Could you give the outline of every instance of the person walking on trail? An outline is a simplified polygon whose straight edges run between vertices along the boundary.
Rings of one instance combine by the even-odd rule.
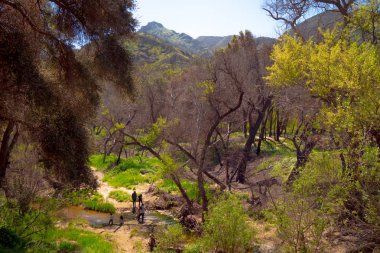
[[[133,208],[135,208],[136,207],[137,195],[136,191],[134,190],[132,194]]]
[[[113,215],[114,214],[110,213],[109,225],[112,226],[113,224]]]
[[[144,219],[145,209],[144,204],[143,204],[139,207],[138,222],[140,222],[140,217],[141,219],[141,223],[145,222],[144,221]]]
[[[143,204],[142,195],[143,194],[140,194],[138,195],[139,207]]]
[[[122,214],[120,217],[120,225],[121,227],[124,223],[124,218]]]

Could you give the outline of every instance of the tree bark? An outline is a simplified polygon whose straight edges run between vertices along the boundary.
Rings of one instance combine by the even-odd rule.
[[[179,178],[174,174],[172,174],[171,177],[174,182],[180,191],[182,196],[185,200],[189,209],[189,210],[192,215],[193,211],[193,203],[188,196],[181,183]]]
[[[0,150],[0,188],[1,186],[6,174],[6,171],[9,165],[9,162],[10,154],[17,140],[18,136],[18,130],[15,122],[13,121],[8,121],[7,127],[6,128],[3,134],[2,139]],[[12,135],[13,131],[14,133],[12,138]]]
[[[264,139],[264,138],[266,127],[267,122],[268,118],[268,114],[267,114],[261,126],[261,130],[260,132],[259,139],[256,152],[256,155],[259,155],[261,151],[261,143]]]
[[[255,140],[255,137],[257,133],[264,118],[266,112],[270,107],[272,102],[271,98],[265,98],[263,107],[260,111],[256,111],[258,112],[258,116],[255,123],[253,123],[252,115],[253,113],[253,109],[250,113],[249,118],[249,136],[241,153],[242,153],[242,157],[239,162],[237,168],[238,171],[236,180],[241,183],[245,183],[245,178],[247,161],[249,160],[250,153]]]

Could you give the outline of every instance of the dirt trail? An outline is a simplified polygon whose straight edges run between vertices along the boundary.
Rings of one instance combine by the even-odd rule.
[[[112,241],[116,243],[117,252],[136,252],[141,251],[145,252],[147,249],[149,240],[148,236],[143,237],[135,232],[143,226],[147,226],[151,225],[148,220],[143,224],[138,224],[137,220],[133,221],[128,221],[122,227],[116,226],[97,228],[86,226],[86,229],[100,234],[106,234],[106,237],[109,237]],[[123,202],[119,202],[109,197],[109,192],[116,190],[123,191],[129,194],[132,194],[133,190],[122,187],[116,188],[103,181],[104,175],[103,173],[92,168],[94,174],[97,178],[99,186],[98,191],[107,201],[111,203],[117,208],[117,212],[130,212],[132,208],[132,201]],[[137,193],[143,193],[143,202],[153,202],[157,197],[152,195],[152,193],[147,193],[149,189],[150,185],[148,184],[142,184],[135,187]]]
[[[109,197],[109,193],[112,191],[118,190],[119,191],[123,191],[131,195],[133,192],[133,190],[122,187],[114,188],[116,187],[111,186],[106,182],[103,181],[104,175],[103,173],[92,168],[93,172],[93,173],[96,177],[98,181],[99,186],[98,191],[106,200],[114,205],[118,210],[119,211],[123,211],[127,209],[130,210],[132,209],[132,201],[123,202],[119,202],[114,199],[110,198]],[[135,188],[137,193],[142,193],[143,195],[143,201],[146,202],[152,202],[154,201],[158,198],[150,193],[147,193],[151,185],[147,184],[141,184],[134,187]]]

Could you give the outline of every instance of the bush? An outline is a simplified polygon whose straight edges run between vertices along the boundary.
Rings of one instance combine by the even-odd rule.
[[[182,226],[180,224],[176,224],[174,225],[168,226],[168,230],[162,229],[158,231],[156,238],[157,236],[157,247],[155,248],[155,252],[176,252],[175,248],[176,249],[179,248],[184,242],[185,237],[184,234]]]
[[[54,210],[54,206],[50,205],[54,202],[40,200],[40,203],[35,202],[37,206],[24,213],[20,212],[20,207],[17,203],[12,201],[0,200],[0,252],[25,252],[27,247],[28,252],[48,252],[54,245],[46,239],[46,231],[53,227],[53,222],[50,212]],[[45,251],[41,251],[41,247],[45,248]]]
[[[114,199],[118,201],[119,202],[125,202],[131,200],[131,195],[129,193],[122,191],[112,191],[109,193],[109,197]]]
[[[71,205],[73,205],[77,206],[83,204],[86,200],[90,199],[93,194],[94,194],[94,190],[92,189],[86,188],[84,189],[77,190],[75,191],[69,190],[64,193],[64,195],[63,195],[66,201],[67,202]]]
[[[254,230],[248,223],[248,217],[245,213],[244,209],[237,197],[231,194],[222,195],[214,204],[211,204],[204,225],[204,235],[203,242],[206,251],[219,252],[245,252],[249,249],[254,235]]]
[[[1,227],[0,230],[0,246],[4,247],[5,248],[15,248],[15,247],[20,245],[22,242],[18,235],[9,229],[4,227]]]

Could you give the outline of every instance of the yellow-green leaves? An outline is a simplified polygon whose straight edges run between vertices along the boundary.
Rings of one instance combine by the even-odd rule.
[[[271,57],[274,62],[272,66],[267,68],[270,74],[266,79],[270,85],[275,86],[290,86],[299,85],[303,84],[306,79],[308,54],[310,54],[311,42],[304,43],[300,39],[285,35],[281,40],[279,44],[274,46],[273,52]]]
[[[198,86],[203,89],[204,95],[206,96],[214,92],[215,88],[215,83],[211,81],[207,80],[205,81],[200,82],[199,81]]]

